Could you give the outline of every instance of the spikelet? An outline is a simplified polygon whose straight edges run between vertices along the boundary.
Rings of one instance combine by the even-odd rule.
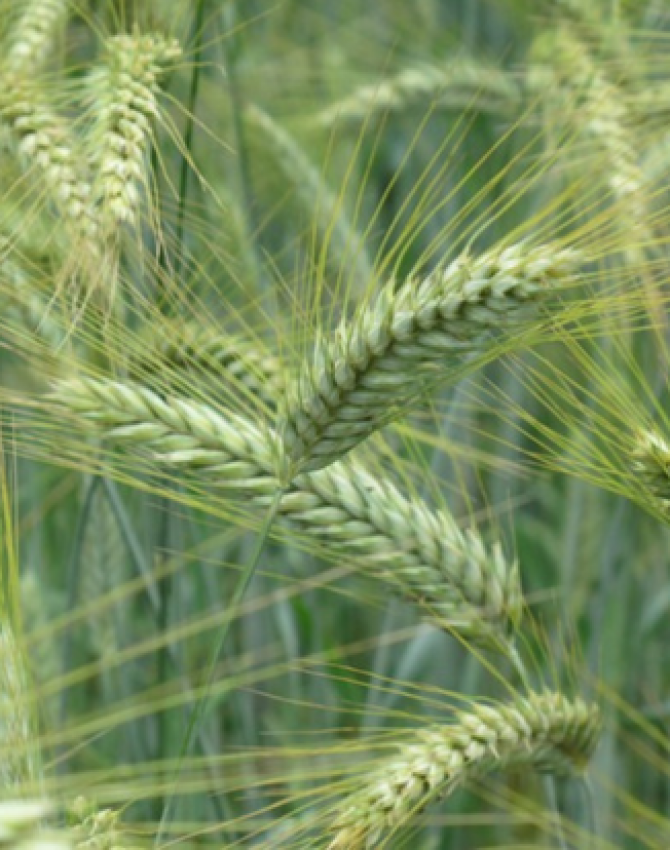
[[[433,511],[421,502],[404,497],[394,485],[369,473],[362,467],[349,461],[297,477],[283,495],[278,509],[281,516],[307,537],[352,558],[360,569],[420,605],[429,620],[470,639],[505,648],[509,633],[519,622],[522,603],[517,564],[507,562],[499,546],[488,549],[474,529],[463,533],[446,511]],[[276,472],[279,442],[270,430],[263,430],[242,416],[222,413],[206,405],[177,398],[162,398],[147,388],[102,380],[82,379],[58,383],[54,397],[58,409],[67,411],[81,426],[82,420],[94,423],[100,435],[173,470],[188,469],[197,473],[199,483],[206,481],[236,497],[249,497],[266,506],[281,486]]]
[[[264,139],[266,149],[276,166],[290,183],[303,206],[313,220],[318,234],[338,274],[351,261],[352,267],[346,273],[353,281],[353,289],[364,292],[373,275],[366,253],[362,238],[348,218],[343,207],[343,198],[334,194],[324,179],[292,136],[269,115],[256,106],[248,105],[245,110],[245,118],[253,132],[255,140]]]
[[[29,681],[23,657],[8,622],[0,625],[0,781],[3,797],[23,796],[23,788],[35,784],[40,778],[39,752],[36,743],[37,737],[31,721],[34,711],[30,698]]]
[[[386,830],[396,831],[406,826],[434,799],[450,794],[467,780],[510,767],[524,766],[561,776],[584,769],[595,749],[600,731],[600,715],[597,706],[585,704],[581,699],[572,701],[557,693],[540,693],[499,705],[473,704],[469,710],[459,712],[452,725],[431,727],[417,733],[415,739],[400,746],[397,755],[380,764],[376,770],[361,778],[360,788],[342,802],[330,831],[336,834],[327,844],[328,850],[362,850],[376,846]]]
[[[366,85],[318,113],[314,120],[316,124],[324,128],[330,128],[342,122],[360,122],[374,116],[391,112],[403,112],[415,106],[425,109],[429,106],[453,109],[473,109],[498,113],[512,111],[519,106],[521,99],[520,88],[512,76],[466,56],[457,56],[445,66],[425,64],[403,70],[376,85]]]
[[[293,473],[324,467],[338,459],[380,427],[393,411],[402,411],[416,394],[422,376],[445,374],[462,362],[463,356],[484,351],[493,331],[519,332],[538,320],[537,303],[570,281],[579,258],[575,252],[550,246],[531,247],[520,244],[490,251],[478,258],[463,257],[423,278],[411,277],[399,286],[389,282],[374,302],[361,308],[351,319],[344,319],[331,338],[317,337],[314,352],[287,393],[286,408],[279,425]]]
[[[0,846],[6,850],[73,850],[73,845],[69,833],[65,830],[48,830],[42,826],[44,819],[52,814],[53,807],[43,800],[30,800],[16,801],[0,801]]]
[[[660,433],[650,430],[642,430],[637,435],[633,453],[632,468],[637,480],[641,482],[646,492],[653,497],[656,505],[662,512],[670,517],[670,445]]]
[[[7,39],[4,58],[0,63],[2,70],[27,78],[31,77],[44,63],[49,54],[55,31],[59,23],[67,16],[68,0],[23,0],[15,5],[19,12]]]
[[[187,374],[191,371],[196,378],[210,377],[214,382],[228,384],[234,393],[242,389],[261,398],[266,406],[274,408],[285,386],[281,360],[253,341],[238,334],[226,333],[214,327],[203,327],[197,320],[170,324],[163,327],[151,324],[145,337],[140,340],[141,348],[131,356],[128,368],[131,375],[140,378],[158,374],[162,383],[175,393],[189,385]]]
[[[105,66],[94,71],[90,82],[92,105],[95,117],[95,124],[89,140],[92,163],[99,173],[95,185],[95,195],[105,218],[112,224],[132,223],[136,220],[140,197],[139,187],[146,184],[145,157],[152,130],[152,123],[160,117],[157,100],[158,80],[166,65],[180,55],[178,43],[150,34],[141,35],[137,31],[130,35],[121,35],[108,38],[105,44],[106,56]]]

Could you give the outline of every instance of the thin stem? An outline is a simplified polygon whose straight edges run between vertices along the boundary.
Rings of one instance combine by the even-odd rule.
[[[553,776],[545,776],[543,779],[543,786],[548,805],[554,816],[554,822],[555,826],[554,833],[560,850],[571,850],[570,846],[567,842],[563,829],[561,821],[561,815],[558,800],[556,780]]]
[[[67,600],[68,610],[74,610],[77,603],[80,576],[81,572],[81,559],[85,534],[91,513],[95,493],[100,483],[99,478],[94,478],[88,488],[80,513],[75,533],[75,538],[67,575]],[[71,661],[72,645],[72,632],[68,629],[63,638],[63,670],[69,670],[73,668]],[[67,705],[68,689],[64,688],[62,693],[60,703],[60,720],[62,725],[67,715]]]
[[[145,558],[140,544],[115,483],[107,479],[102,479],[102,485],[105,490],[136,573],[143,578],[149,606],[155,622],[158,626],[161,616],[161,598],[150,567]],[[175,645],[171,642],[165,642],[166,652],[179,679],[185,696],[189,697],[193,690],[192,685],[179,659]],[[225,800],[213,794],[210,798],[214,810],[220,820],[230,820],[229,813]],[[200,729],[197,736],[204,755],[214,750],[204,730]],[[209,765],[208,772],[215,781],[221,781],[220,771]]]
[[[172,786],[165,799],[165,804],[155,842],[155,846],[159,846],[170,816],[178,781],[182,770],[184,761],[189,752],[192,741],[206,715],[210,700],[209,696],[220,657],[222,655],[231,626],[236,613],[256,572],[259,561],[279,508],[284,491],[280,489],[276,492],[259,535],[255,549],[249,562],[235,587],[228,609],[228,614],[219,634],[219,638],[211,656],[205,681],[205,690],[202,697],[193,708],[183,740],[173,778]]]

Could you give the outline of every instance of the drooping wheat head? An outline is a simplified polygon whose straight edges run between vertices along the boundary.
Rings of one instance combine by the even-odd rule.
[[[580,698],[572,701],[557,693],[540,693],[499,705],[473,704],[470,709],[459,712],[453,725],[428,728],[417,733],[415,739],[400,745],[397,755],[382,762],[374,772],[361,778],[359,789],[350,794],[337,808],[330,831],[335,834],[327,844],[328,850],[359,850],[375,846],[385,831],[396,831],[406,826],[434,799],[450,794],[467,780],[510,767],[523,766],[560,776],[583,770],[594,752],[600,732],[600,715],[597,706],[584,703]]]
[[[95,257],[99,255],[98,245],[99,229],[97,217],[91,203],[91,186],[70,127],[45,102],[38,86],[31,82],[22,83],[15,76],[3,80],[3,89],[0,95],[0,115],[9,128],[19,158],[24,169],[40,181],[40,191],[63,217],[75,244],[79,250],[85,249]]]

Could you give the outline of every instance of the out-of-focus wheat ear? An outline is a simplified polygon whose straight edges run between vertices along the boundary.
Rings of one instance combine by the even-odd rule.
[[[393,411],[400,414],[417,395],[422,376],[437,379],[462,363],[464,356],[485,352],[493,337],[503,331],[509,338],[539,322],[538,304],[573,280],[579,257],[578,253],[551,245],[533,247],[519,244],[490,251],[477,258],[464,256],[424,277],[412,276],[400,285],[390,282],[372,302],[363,306],[350,318],[345,318],[333,334],[320,333],[311,356],[305,361],[296,380],[288,387],[285,406],[278,426],[293,473],[324,467],[343,456],[387,421]]]
[[[32,82],[22,83],[16,78],[3,81],[3,90],[0,94],[0,115],[9,128],[22,168],[39,180],[39,190],[63,217],[71,238],[79,252],[87,251],[93,258],[99,257],[99,240],[100,232],[97,216],[91,204],[91,188],[80,154],[77,150],[70,128],[44,101],[43,95]]]
[[[93,428],[101,435],[135,453],[150,457],[168,465],[196,470],[205,479],[213,482],[220,488],[229,488],[244,497],[253,494],[275,494],[281,467],[281,446],[270,430],[261,427],[247,418],[231,412],[222,413],[210,406],[179,397],[162,397],[152,390],[136,384],[82,378],[58,382],[52,399],[60,409],[67,411],[74,426]]]
[[[404,112],[418,106],[424,111],[430,108],[463,109],[506,114],[513,113],[521,104],[521,90],[519,84],[511,74],[485,64],[465,55],[453,58],[447,65],[425,64],[403,70],[375,84],[365,85],[319,112],[313,120],[315,124],[326,129],[352,122],[359,123],[390,112]]]
[[[121,850],[125,845],[119,819],[119,813],[111,808],[100,809],[91,801],[83,797],[78,797],[73,801],[68,810],[69,833],[75,850]]]
[[[24,788],[33,796],[41,776],[41,769],[37,730],[34,720],[35,706],[31,696],[30,683],[23,654],[9,625],[6,621],[0,627],[0,779],[3,797],[20,797],[25,795]]]
[[[522,598],[517,564],[506,559],[499,546],[487,547],[475,529],[462,532],[447,511],[434,511],[418,500],[408,499],[391,483],[369,473],[363,466],[349,461],[297,477],[283,493],[277,513],[304,536],[350,559],[359,570],[417,604],[426,620],[471,640],[502,650],[509,648],[509,639],[521,616]],[[269,429],[263,430],[246,418],[183,399],[160,397],[146,387],[109,381],[84,379],[59,383],[54,397],[58,406],[72,416],[96,425],[99,436],[119,443],[132,453],[149,457],[168,468],[190,470],[200,484],[209,484],[236,497],[249,496],[259,505],[267,505],[281,487],[281,443]]]
[[[550,112],[557,105],[558,121],[567,123],[581,135],[586,136],[600,153],[600,162],[605,163],[604,178],[616,207],[618,228],[626,242],[626,253],[632,264],[643,260],[644,250],[641,246],[653,244],[653,234],[649,228],[649,191],[645,175],[639,161],[638,149],[629,129],[634,123],[624,91],[611,81],[591,54],[589,48],[574,27],[565,24],[537,39],[531,53],[535,58],[527,76],[528,88]]]
[[[255,105],[248,105],[244,112],[245,119],[253,133],[254,144],[261,142],[276,167],[290,184],[316,230],[320,243],[320,250],[324,249],[336,273],[346,281],[348,288],[355,292],[366,291],[374,274],[368,258],[362,236],[347,216],[344,197],[335,194],[329,186],[325,178],[312,163],[292,135],[268,114]]]
[[[285,385],[284,369],[280,358],[262,347],[260,342],[245,338],[240,334],[226,333],[213,326],[204,326],[196,320],[163,325],[153,322],[140,340],[137,351],[132,353],[128,365],[129,374],[139,379],[157,375],[169,391],[178,394],[190,388],[189,372],[198,380],[208,379],[219,384],[219,392],[224,396],[238,392],[243,396],[260,398],[267,408],[274,409]]]
[[[2,304],[3,316],[0,322],[1,327],[18,327],[22,347],[33,348],[35,335],[38,339],[39,350],[43,353],[45,344],[49,350],[55,351],[63,341],[66,335],[66,329],[56,320],[57,312],[56,305],[50,304],[38,289],[28,271],[15,255],[7,240],[0,237],[0,304]]]
[[[146,156],[154,122],[161,119],[157,96],[159,90],[158,81],[171,62],[182,54],[178,43],[154,34],[141,34],[136,31],[131,34],[112,36],[105,41],[105,63],[91,73],[88,85],[93,121],[88,140],[91,161],[98,174],[94,182],[94,194],[107,227],[113,229],[120,224],[136,222],[141,196],[141,187],[147,183]]]
[[[641,483],[643,488],[652,498],[655,506],[670,519],[670,444],[661,434],[654,430],[643,429],[637,433],[633,450],[631,467],[637,481]]]
[[[68,0],[24,0],[13,5],[14,20],[4,46],[4,56],[0,63],[0,69],[25,78],[33,76],[45,62],[48,57],[59,25],[66,17],[69,4]]]
[[[56,850],[74,850],[74,845],[68,830],[64,829],[57,830],[44,827],[44,820],[53,814],[55,808],[46,801],[37,799],[25,800],[5,800],[0,801],[0,846],[6,850]]]
[[[580,699],[571,700],[558,693],[539,693],[504,704],[474,704],[467,710],[459,712],[452,725],[434,726],[417,732],[414,738],[398,746],[397,753],[360,778],[360,786],[337,807],[329,836],[323,841],[328,850],[362,850],[376,845],[386,831],[395,832],[411,824],[430,802],[450,794],[467,780],[512,767],[526,767],[560,776],[583,771],[596,748],[601,726],[600,713],[597,705],[588,705]]]

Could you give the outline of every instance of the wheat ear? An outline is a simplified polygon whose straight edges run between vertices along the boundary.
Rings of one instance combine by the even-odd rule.
[[[99,169],[99,178],[96,182],[96,199],[100,202],[104,216],[116,224],[135,221],[140,198],[138,186],[146,182],[144,164],[146,149],[152,130],[152,122],[160,117],[157,99],[158,80],[167,65],[182,53],[177,43],[152,34],[135,34],[114,36],[105,41],[106,61],[104,67],[95,70],[90,81],[91,96],[94,102],[96,120],[90,138],[92,164]]]
[[[456,109],[472,108],[479,111],[504,112],[512,110],[519,105],[521,97],[520,88],[511,76],[498,69],[490,67],[465,56],[459,56],[445,66],[427,64],[403,70],[378,84],[366,85],[318,113],[313,122],[321,127],[330,128],[342,122],[359,122],[383,113],[404,111],[418,105],[425,108],[433,104],[437,107]]]
[[[594,750],[599,736],[601,722],[598,708],[579,699],[572,701],[560,694],[542,692],[501,705],[473,704],[468,711],[460,711],[452,725],[432,727],[418,732],[414,739],[401,745],[397,754],[379,765],[376,771],[362,779],[360,788],[344,800],[338,809],[331,831],[336,835],[327,843],[328,850],[357,850],[374,846],[386,829],[396,831],[406,826],[435,798],[448,795],[468,780],[514,766],[528,766],[540,771],[562,776],[584,769]]]
[[[75,850],[122,850],[123,846],[122,833],[119,828],[119,813],[111,809],[99,809],[84,797],[77,797],[69,808],[70,836]]]
[[[538,319],[537,303],[570,279],[579,256],[573,251],[558,249],[554,246],[531,247],[516,245],[490,252],[478,258],[463,257],[424,278],[412,277],[399,286],[389,283],[374,302],[342,322],[332,338],[318,337],[313,355],[288,390],[286,408],[279,425],[293,472],[317,469],[335,461],[381,426],[392,412],[403,408],[417,393],[417,381],[440,368],[446,373],[465,355],[483,351],[492,332],[503,329],[508,333],[526,328]]]
[[[646,491],[656,499],[658,505],[663,513],[670,514],[670,443],[658,432],[650,430],[641,430],[636,436],[632,457],[631,467],[637,480],[641,481]]]
[[[569,96],[570,103],[564,106],[564,111],[576,128],[597,146],[607,164],[605,179],[612,197],[617,204],[619,227],[628,240],[637,234],[637,243],[651,243],[653,236],[645,224],[648,220],[648,195],[645,175],[639,163],[637,147],[629,129],[634,121],[626,102],[625,93],[612,83],[594,60],[587,46],[571,26],[565,24],[537,51],[546,54],[539,69],[531,69],[528,79],[530,89],[542,97],[552,91],[551,103],[556,102],[556,93],[562,91]],[[628,244],[627,253],[631,260],[641,260],[640,250],[636,244]]]
[[[2,79],[3,92],[0,96],[0,114],[8,126],[15,141],[17,153],[23,167],[30,172],[36,171],[43,181],[49,198],[64,217],[71,235],[81,242],[85,239],[86,247],[96,255],[96,239],[99,233],[97,218],[91,204],[91,186],[82,170],[69,127],[43,100],[42,96],[33,84],[20,82],[16,77]]]
[[[51,349],[56,350],[67,334],[54,317],[54,306],[49,304],[36,287],[28,272],[15,256],[8,242],[0,236],[0,300],[5,318],[0,322],[3,326],[7,324],[21,328],[21,341],[32,348],[36,336]],[[25,334],[26,329],[30,334]]]
[[[262,348],[260,344],[239,334],[225,333],[217,328],[205,327],[195,321],[183,323],[173,323],[163,327],[152,324],[145,338],[140,340],[140,348],[131,356],[128,368],[130,374],[139,378],[159,373],[161,383],[166,382],[169,387],[186,385],[185,376],[190,370],[199,377],[209,376],[218,382],[224,382],[234,388],[244,388],[248,394],[258,395],[268,407],[274,407],[284,388],[284,375],[281,361],[277,356]],[[169,379],[176,371],[176,381]]]
[[[349,461],[297,477],[283,495],[278,512],[305,536],[354,558],[362,570],[420,605],[429,620],[469,638],[494,645],[506,644],[507,636],[520,620],[522,601],[517,564],[507,562],[498,544],[489,549],[475,530],[461,531],[447,511],[434,511],[418,500],[405,498],[394,485],[373,475],[360,465]],[[78,418],[95,423],[102,436],[165,465],[195,470],[199,479],[239,495],[248,495],[265,505],[281,487],[281,443],[273,433],[236,414],[224,414],[206,405],[177,398],[162,398],[147,388],[101,380],[83,379],[58,383],[55,396],[58,406]]]
[[[60,22],[67,15],[68,0],[24,0],[20,5],[21,10],[8,35],[5,56],[1,63],[4,69],[27,78],[33,75],[44,62],[48,55],[56,28]]]

